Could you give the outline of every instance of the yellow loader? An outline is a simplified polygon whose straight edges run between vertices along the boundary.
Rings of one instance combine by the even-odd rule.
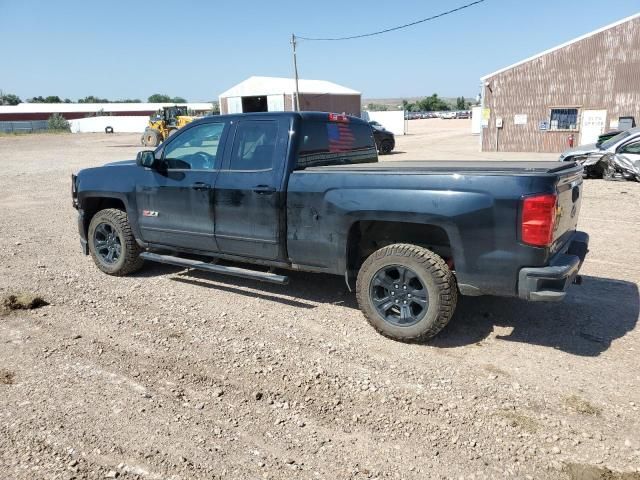
[[[165,107],[157,113],[154,117],[150,117],[149,123],[142,136],[141,141],[144,146],[153,147],[157,146],[182,127],[193,121],[196,117],[187,115],[187,106],[173,106],[169,107]]]

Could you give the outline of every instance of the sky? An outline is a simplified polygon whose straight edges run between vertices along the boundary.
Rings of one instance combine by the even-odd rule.
[[[113,99],[138,98],[144,100],[154,92],[183,97],[193,102],[217,99],[218,94],[252,75],[292,77],[291,33],[303,36],[343,36],[370,32],[418,20],[463,5],[471,0],[395,0],[391,1],[337,0],[307,1],[301,0],[169,1],[111,0],[104,2],[65,0],[0,0],[0,89],[24,98],[53,95],[75,99],[91,95]],[[481,87],[479,77],[640,11],[639,0],[486,0],[482,4],[427,23],[378,36],[339,42],[299,42],[298,65],[300,78],[329,80],[363,92],[363,98],[392,98],[424,96],[436,93],[445,97],[475,97]]]

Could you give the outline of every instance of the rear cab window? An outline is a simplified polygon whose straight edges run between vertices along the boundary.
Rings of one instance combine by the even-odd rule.
[[[304,169],[308,167],[378,162],[376,147],[371,127],[368,123],[350,120],[347,116],[330,114],[326,120],[304,120],[301,124],[301,131],[299,142],[296,170]]]

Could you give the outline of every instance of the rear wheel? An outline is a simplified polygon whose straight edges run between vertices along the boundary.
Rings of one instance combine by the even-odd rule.
[[[158,131],[151,129],[147,129],[144,133],[142,137],[142,142],[144,146],[155,147],[159,145],[161,141],[161,137]]]
[[[452,317],[457,301],[457,289],[454,275],[442,258],[425,248],[407,244],[393,244],[378,250],[366,260],[359,271],[356,289],[358,303],[368,322],[380,333],[390,338],[401,341],[426,341],[440,332]]]
[[[392,142],[388,140],[385,140],[381,142],[379,150],[379,153],[383,155],[390,154],[393,148],[392,143]]]
[[[143,261],[139,256],[141,249],[137,244],[130,227],[126,213],[117,209],[104,209],[95,214],[90,223],[87,235],[90,253],[97,267],[104,272],[111,275],[122,276],[136,271],[142,267]]]

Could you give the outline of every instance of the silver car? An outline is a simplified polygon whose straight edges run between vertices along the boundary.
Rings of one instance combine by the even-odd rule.
[[[601,143],[589,144],[583,145],[566,150],[560,156],[559,161],[573,161],[584,166],[584,176],[588,178],[602,178],[607,167],[607,159],[603,158],[607,155],[615,155],[621,148],[630,143],[640,139],[640,127],[635,127],[625,131]]]

